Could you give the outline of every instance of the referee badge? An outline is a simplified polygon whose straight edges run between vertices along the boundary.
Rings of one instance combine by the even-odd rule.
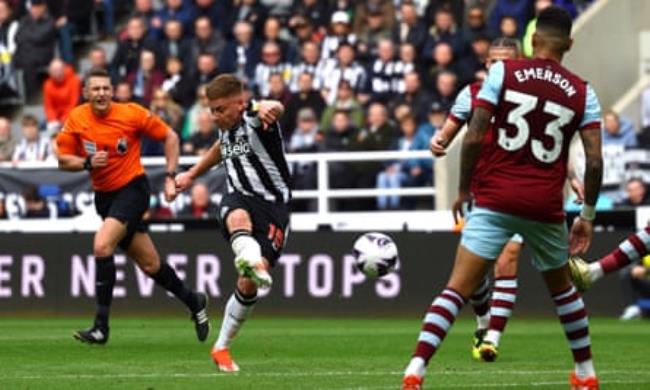
[[[128,143],[126,138],[124,137],[120,137],[122,138],[119,138],[116,147],[116,151],[119,153],[117,154],[124,155],[128,150]]]

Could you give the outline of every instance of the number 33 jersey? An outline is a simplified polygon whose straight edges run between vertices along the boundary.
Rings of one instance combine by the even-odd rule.
[[[569,144],[576,131],[600,131],[600,106],[594,90],[584,81],[553,60],[531,59],[527,60],[508,60],[491,65],[489,74],[478,95],[476,106],[486,108],[493,113],[494,119],[487,136],[492,141],[484,145],[472,183],[472,192],[478,206],[542,222],[557,223],[564,221],[563,200],[562,190],[566,179]]]

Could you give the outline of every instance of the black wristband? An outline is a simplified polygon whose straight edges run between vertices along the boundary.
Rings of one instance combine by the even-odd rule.
[[[167,171],[165,174],[165,176],[171,178],[171,179],[175,179],[175,178],[177,174],[177,172],[175,171]]]
[[[94,158],[94,154],[88,154],[86,158],[83,165],[84,170],[90,171],[93,169],[92,160],[93,156]]]

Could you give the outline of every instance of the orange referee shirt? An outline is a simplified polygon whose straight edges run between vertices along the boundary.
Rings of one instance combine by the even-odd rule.
[[[134,103],[119,103],[113,102],[109,112],[105,117],[99,117],[92,113],[90,104],[86,103],[76,107],[70,114],[66,120],[63,129],[57,137],[58,153],[63,154],[69,154],[83,157],[101,151],[108,151],[108,165],[101,168],[94,168],[90,173],[94,190],[104,192],[118,190],[136,177],[144,173],[144,169],[140,161],[140,141],[143,133],[153,139],[161,141],[165,139],[169,127],[159,118],[146,109]]]

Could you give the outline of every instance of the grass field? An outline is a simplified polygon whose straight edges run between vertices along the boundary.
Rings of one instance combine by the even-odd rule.
[[[418,320],[320,319],[251,318],[233,348],[234,356],[243,370],[234,376],[218,373],[209,358],[209,350],[216,334],[215,328],[207,344],[198,344],[189,320],[160,318],[116,318],[112,322],[110,343],[103,347],[84,345],[72,340],[71,330],[87,325],[88,318],[0,319],[0,389],[310,389],[398,389],[403,369],[413,348],[419,327]],[[499,360],[493,365],[471,361],[468,346],[474,321],[459,320],[429,369],[425,388],[474,389],[566,389],[568,373],[572,365],[566,342],[557,321],[513,318],[503,339]],[[604,389],[650,389],[650,373],[647,369],[650,334],[650,323],[641,321],[625,323],[607,319],[594,319],[591,323],[597,369]]]

